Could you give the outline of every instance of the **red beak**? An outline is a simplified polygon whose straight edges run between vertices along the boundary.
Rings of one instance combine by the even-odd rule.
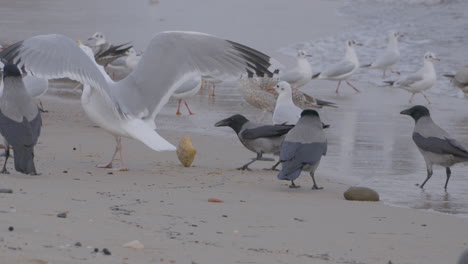
[[[92,37],[88,38],[88,40],[95,40],[93,39],[95,38]]]
[[[271,87],[270,87],[266,89],[267,91],[274,92],[276,91],[275,88]]]

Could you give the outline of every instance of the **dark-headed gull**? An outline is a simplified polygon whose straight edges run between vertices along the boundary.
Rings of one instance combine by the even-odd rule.
[[[376,58],[376,60],[371,64],[361,66],[364,67],[368,67],[371,69],[378,69],[383,71],[383,79],[386,75],[386,71],[389,70],[393,72],[392,69],[400,60],[400,53],[398,47],[398,41],[403,35],[391,30],[388,37],[388,44],[386,50]],[[395,72],[398,73],[400,72]]]
[[[434,68],[433,61],[437,61],[439,60],[432,52],[428,52],[424,55],[423,66],[421,69],[414,73],[407,76],[407,77],[395,82],[396,81],[386,81],[385,83],[398,87],[412,93],[408,103],[412,103],[413,96],[417,93],[421,93],[430,105],[430,99],[422,92],[429,89],[436,83],[436,73]]]
[[[62,35],[43,35],[30,38],[12,45],[0,53],[0,59],[5,62],[13,62],[30,75],[48,79],[67,77],[84,85],[81,101],[84,109],[90,119],[115,136],[117,144],[113,157],[109,163],[98,166],[110,168],[117,152],[122,156],[120,137],[125,136],[138,140],[154,150],[159,151],[175,150],[174,146],[163,138],[156,132],[155,117],[177,88],[187,81],[197,76],[209,75],[221,80],[236,80],[247,71],[254,72],[260,76],[267,75],[272,76],[272,70],[278,67],[270,57],[256,50],[238,43],[198,32],[176,32],[172,31],[159,33],[151,40],[135,70],[123,80],[115,82],[71,39]],[[121,159],[121,169],[126,170]]]
[[[456,140],[451,137],[447,132],[434,123],[430,116],[429,110],[420,104],[411,108],[401,111],[401,115],[410,115],[415,121],[415,125],[412,137],[416,145],[423,156],[426,163],[427,171],[427,176],[423,183],[420,186],[421,189],[431,177],[433,173],[432,165],[439,165],[446,168],[446,180],[444,188],[446,189],[451,175],[450,167],[456,163],[468,161],[468,150],[464,147]]]
[[[127,51],[133,47],[128,45],[129,43],[118,45],[114,45],[106,40],[104,34],[100,32],[95,32],[92,36],[88,38],[89,42],[91,40],[95,41],[95,43],[92,47],[96,61],[100,65],[107,66],[107,65],[120,57],[125,56]]]
[[[14,160],[15,170],[21,173],[35,175],[37,174],[34,162],[34,147],[37,143],[40,134],[42,122],[39,110],[32,97],[27,92],[23,82],[22,74],[16,65],[5,63],[3,77],[4,87],[2,95],[0,97],[0,132],[5,140],[5,161],[1,173],[8,173],[6,166],[10,151],[10,145],[13,146],[14,154]]]
[[[354,40],[347,40],[346,43],[346,50],[344,58],[338,63],[328,68],[324,71],[320,73],[315,74],[312,78],[316,78],[330,80],[338,80],[338,84],[336,90],[336,94],[338,94],[341,81],[345,80],[347,84],[357,92],[361,92],[357,88],[352,85],[347,79],[349,79],[359,67],[359,62],[354,46],[362,46],[362,44]]]
[[[292,88],[298,88],[306,84],[311,81],[312,73],[312,68],[307,58],[313,56],[302,50],[298,50],[296,59],[296,63],[295,67],[279,75],[280,80],[288,82]]]

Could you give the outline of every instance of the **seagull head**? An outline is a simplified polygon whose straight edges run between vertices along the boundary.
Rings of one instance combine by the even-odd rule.
[[[298,50],[297,54],[297,58],[301,58],[312,57],[312,55],[303,50]]]
[[[430,116],[429,110],[424,106],[420,105],[416,105],[408,109],[401,111],[400,114],[410,116],[416,121],[420,118],[426,116]]]
[[[20,71],[17,66],[13,64],[8,63],[4,65],[3,72],[3,77],[4,79],[8,77],[20,77],[22,76]]]
[[[105,43],[106,41],[104,34],[100,32],[95,32],[92,36],[88,38],[89,42],[90,40],[94,40],[96,41],[96,45],[99,45]]]
[[[242,115],[238,114],[237,114],[230,117],[217,122],[216,124],[215,122],[215,127],[219,127],[226,126],[231,127],[237,133],[239,132],[244,124],[249,121],[247,118]]]
[[[280,81],[274,88],[268,88],[267,90],[271,92],[275,92],[279,94],[280,95],[288,92],[291,93],[292,91],[290,84],[284,81]]]
[[[427,52],[424,56],[424,60],[429,61],[440,61],[440,59],[435,56],[434,53],[430,52]]]
[[[363,44],[359,42],[358,42],[355,40],[348,40],[346,43],[348,47],[361,46],[363,46]]]

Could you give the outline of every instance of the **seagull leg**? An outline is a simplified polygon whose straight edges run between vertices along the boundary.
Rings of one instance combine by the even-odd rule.
[[[421,190],[422,189],[426,183],[432,176],[433,172],[432,167],[432,165],[428,165],[427,172],[427,177],[425,181],[420,185]]]
[[[313,173],[311,170],[310,175],[312,177],[313,183],[313,188],[312,186],[313,191],[315,189],[319,190],[317,189],[323,189],[323,187],[318,187],[315,180],[314,175],[314,171]]]
[[[386,76],[386,70],[383,70],[383,74],[382,78],[385,78]]]
[[[122,171],[128,171],[128,169],[124,164],[123,156],[122,152],[122,148],[121,137],[118,137],[117,142],[117,147],[119,152],[120,162],[120,168],[119,168],[115,170]]]
[[[179,99],[178,102],[178,108],[176,114],[177,115],[181,115],[180,108],[180,104],[181,106],[182,99]]]
[[[427,96],[422,92],[420,93],[422,94],[429,104],[431,104],[431,103]]]
[[[184,99],[184,103],[186,107],[189,112],[190,115],[194,115],[196,113],[191,112],[191,111],[186,101]]]
[[[1,171],[2,174],[9,174],[8,170],[6,168],[7,161],[10,155],[9,147],[9,143],[5,140],[5,159],[3,167]]]
[[[412,100],[415,94],[413,93],[409,100],[410,105],[412,102]]]
[[[347,84],[357,92],[360,93],[360,90],[358,89],[354,86],[348,81],[346,81]]]
[[[211,84],[211,91],[210,96],[215,96],[215,86],[216,88],[215,84]]]
[[[444,188],[446,191],[448,183],[451,175],[451,171],[449,167],[446,167],[446,173],[447,177],[446,182]]]
[[[114,136],[116,141],[116,145],[114,153],[110,162],[106,164],[98,164],[97,167],[100,168],[112,168],[113,166],[113,164],[112,164],[115,159],[115,157],[117,153],[119,150],[119,148],[120,136]]]
[[[300,188],[300,185],[296,185],[292,179],[291,181],[291,185],[290,183],[289,188]]]
[[[338,83],[335,93],[338,95],[339,93],[339,88],[341,83],[341,79]]]

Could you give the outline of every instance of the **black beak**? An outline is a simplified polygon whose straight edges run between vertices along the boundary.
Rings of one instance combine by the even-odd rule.
[[[326,129],[330,127],[331,126],[322,122],[322,129]]]
[[[410,117],[411,114],[410,109],[408,109],[401,111],[400,114],[405,115],[409,115]]]
[[[224,119],[215,123],[215,127],[230,126],[230,122],[229,118],[225,119]]]

